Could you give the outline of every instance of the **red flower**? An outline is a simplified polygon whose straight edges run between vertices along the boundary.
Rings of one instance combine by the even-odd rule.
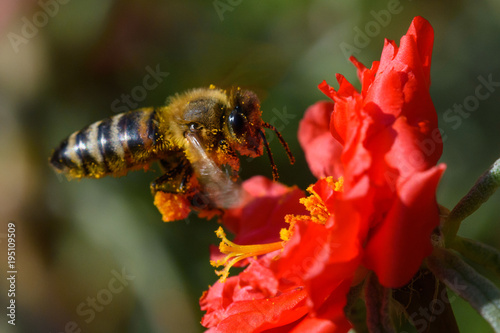
[[[343,220],[356,221],[362,226],[360,237],[365,249],[363,262],[366,267],[376,272],[380,282],[387,287],[399,287],[407,283],[420,267],[422,260],[432,252],[430,236],[439,223],[439,214],[435,196],[437,185],[445,165],[435,166],[442,152],[442,142],[437,123],[437,116],[429,93],[431,56],[433,40],[433,30],[429,23],[421,17],[415,17],[406,35],[402,37],[399,49],[393,41],[386,40],[380,62],[373,62],[371,70],[365,67],[355,59],[351,59],[358,69],[358,74],[363,87],[360,94],[342,75],[336,74],[340,88],[336,90],[324,83],[320,84],[320,89],[334,100],[335,104],[330,125],[332,135],[344,145],[341,160],[344,171],[344,192],[341,200],[336,201],[335,215]]]
[[[439,214],[434,192],[445,166],[435,166],[441,154],[442,144],[437,124],[437,116],[429,94],[429,74],[433,35],[431,25],[421,17],[416,17],[398,48],[392,41],[386,41],[380,62],[375,62],[369,70],[353,58],[363,88],[359,93],[342,75],[336,75],[340,85],[338,91],[323,83],[319,87],[336,103],[320,102],[310,107],[300,125],[299,138],[312,172],[321,179],[308,189],[311,195],[301,199],[281,185],[252,180],[244,185],[253,196],[243,208],[227,212],[224,218],[241,242],[261,243],[275,241],[270,244],[239,246],[227,240],[221,231],[223,253],[230,253],[224,262],[228,265],[220,274],[226,277],[228,268],[241,258],[255,257],[243,272],[223,282],[219,281],[202,296],[199,304],[206,313],[201,322],[213,332],[237,331],[242,332],[347,332],[351,326],[343,312],[349,288],[362,280],[367,268],[375,272],[381,284],[387,287],[399,287],[409,282],[431,250],[431,233],[439,224]],[[282,228],[280,241],[271,234]],[[307,213],[300,212],[299,200],[307,208]],[[336,183],[332,176],[343,176]],[[257,199],[255,193],[266,194]]]
[[[286,220],[291,223],[290,232],[291,237],[286,242],[286,247],[281,245],[272,252],[251,261],[250,265],[239,275],[229,278],[224,282],[219,281],[204,294],[200,300],[201,308],[207,312],[202,321],[202,325],[213,328],[209,331],[218,332],[236,331],[241,332],[258,332],[273,328],[281,328],[283,332],[300,332],[313,330],[319,332],[347,331],[351,326],[343,312],[346,301],[346,295],[352,283],[353,273],[359,265],[359,257],[360,247],[356,237],[358,230],[356,226],[351,224],[335,224],[322,198],[332,198],[339,189],[337,185],[328,179],[322,179],[311,190],[315,194],[301,201],[312,215],[288,215]],[[256,221],[259,216],[271,216],[277,208],[257,199],[249,203],[246,207],[253,206],[252,210],[247,210],[245,215],[240,216],[241,220]],[[304,209],[297,197],[293,202],[291,194],[294,190],[290,189],[281,195],[282,204],[289,207],[289,212],[300,212]],[[257,185],[272,192],[283,185],[275,184],[269,186],[255,177],[248,181],[253,186],[245,186],[259,192]],[[283,214],[280,220],[283,227],[287,227]],[[232,246],[240,248],[246,247],[227,242]],[[252,251],[260,245],[251,245]],[[263,244],[262,247],[276,244]]]

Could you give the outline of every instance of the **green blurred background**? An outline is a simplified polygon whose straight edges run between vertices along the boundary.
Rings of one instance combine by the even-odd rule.
[[[500,2],[492,0],[474,1],[244,1],[240,0],[190,1],[29,0],[3,0],[0,4],[0,243],[2,278],[6,270],[6,235],[8,221],[16,222],[17,258],[16,327],[9,326],[2,310],[1,332],[70,332],[74,324],[84,332],[201,332],[198,298],[217,279],[209,263],[208,245],[218,243],[213,232],[217,227],[216,221],[199,220],[194,214],[184,221],[165,224],[153,204],[148,185],[159,173],[135,172],[123,177],[69,182],[52,172],[47,162],[52,149],[66,136],[90,123],[115,114],[111,103],[141,85],[150,68],[169,73],[156,88],[137,101],[138,107],[163,105],[168,96],[186,89],[213,84],[223,87],[238,85],[255,90],[261,98],[264,121],[274,122],[288,142],[297,159],[297,164],[291,167],[277,139],[271,141],[282,182],[304,188],[315,180],[308,170],[296,137],[298,123],[308,105],[325,98],[316,87],[324,79],[336,86],[334,73],[341,73],[358,86],[354,67],[348,62],[340,45],[355,45],[356,31],[375,26],[380,27],[356,55],[366,66],[379,58],[385,36],[398,42],[414,16],[421,15],[430,21],[435,30],[431,93],[439,115],[440,127],[446,135],[442,162],[449,165],[437,193],[440,203],[450,208],[464,195],[476,179],[500,154],[500,89],[496,88],[473,112],[454,121],[445,121],[444,112],[475,94],[479,76],[500,82]],[[500,197],[498,193],[461,227],[460,234],[500,247]],[[453,303],[462,332],[487,332],[491,330],[465,302],[456,299]],[[243,160],[242,179],[259,174],[272,176],[267,156],[250,161]],[[0,298],[3,310],[8,302],[6,279],[0,279]],[[376,23],[377,12],[390,9],[394,11],[383,26]],[[89,309],[93,297],[106,303],[92,316]],[[130,277],[121,285],[113,279],[123,271]],[[30,30],[27,26],[34,23],[40,27]],[[286,111],[288,118],[279,118]]]

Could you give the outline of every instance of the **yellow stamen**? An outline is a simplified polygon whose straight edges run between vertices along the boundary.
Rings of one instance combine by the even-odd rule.
[[[310,218],[313,222],[321,224],[325,224],[330,214],[329,213],[323,201],[317,193],[313,190],[312,185],[307,189],[311,196],[300,199],[300,203],[303,204],[310,214]]]
[[[307,187],[307,191],[312,195],[299,199],[299,202],[303,204],[310,214],[311,215],[295,215],[291,214],[285,216],[285,222],[290,224],[289,228],[280,230],[280,236],[283,241],[286,242],[292,237],[294,224],[298,221],[310,221],[321,224],[325,224],[331,214],[328,210],[323,200],[313,189],[314,185]],[[326,182],[334,191],[339,192],[343,191],[343,177],[340,177],[336,182],[332,176],[324,178]]]
[[[220,277],[219,281],[224,282],[229,274],[229,270],[234,264],[243,259],[269,253],[283,248],[283,242],[278,242],[265,244],[251,245],[239,245],[232,242],[227,239],[222,227],[219,227],[215,232],[217,236],[222,239],[218,249],[223,253],[227,254],[223,259],[215,261],[210,261],[211,265],[215,267],[224,265],[224,269],[215,272]]]
[[[330,176],[331,177],[327,177],[326,179],[329,185],[334,187],[334,191],[338,192],[342,192],[344,183],[343,181],[343,177],[339,177],[339,178],[336,182],[332,179],[334,178]]]
[[[216,271],[216,275],[220,276],[219,281],[224,282],[228,277],[230,268],[239,261],[250,257],[254,257],[275,251],[282,250],[286,243],[293,235],[294,226],[297,221],[310,221],[321,224],[325,224],[331,214],[328,210],[322,198],[316,193],[311,185],[307,190],[311,195],[305,198],[301,198],[300,201],[305,207],[309,211],[310,215],[294,215],[290,214],[285,216],[285,222],[289,223],[289,227],[280,230],[280,237],[282,241],[273,243],[253,245],[239,245],[232,242],[227,239],[221,226],[216,232],[216,235],[222,240],[219,246],[220,251],[226,255],[223,259],[215,261],[211,261],[211,265],[215,267],[224,266],[222,270]],[[326,177],[327,184],[337,192],[343,190],[343,180],[341,177],[338,181],[334,181],[332,177]]]
[[[293,229],[296,221],[293,218],[295,217],[292,215],[286,215],[285,218],[285,222],[290,224],[288,228],[282,228],[280,231],[280,237],[284,243],[291,239],[291,238],[293,235]]]

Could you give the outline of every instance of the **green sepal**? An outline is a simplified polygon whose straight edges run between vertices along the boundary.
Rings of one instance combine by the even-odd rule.
[[[356,286],[352,286],[347,296],[347,303],[344,309],[346,316],[352,324],[354,329],[356,333],[368,333],[369,331],[367,326],[366,313],[366,308],[364,300],[362,299],[363,283],[361,283]]]

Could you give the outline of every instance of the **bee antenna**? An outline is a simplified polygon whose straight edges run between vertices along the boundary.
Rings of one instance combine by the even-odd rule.
[[[284,148],[287,154],[291,164],[293,164],[295,163],[295,159],[291,152],[291,151],[287,143],[284,139],[280,133],[273,125],[263,122],[262,126],[271,130],[275,132],[280,142]]]
[[[273,158],[269,145],[264,132],[262,130],[258,132],[260,133],[260,134],[263,139],[263,142],[269,157],[270,161],[272,167],[273,181],[278,181],[279,177],[278,170]]]

